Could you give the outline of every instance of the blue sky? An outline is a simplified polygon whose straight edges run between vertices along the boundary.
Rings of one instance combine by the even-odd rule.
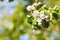
[[[16,0],[15,0],[12,2],[8,2],[4,0],[3,2],[0,2],[0,12],[3,12],[2,8],[3,9],[7,10],[6,11],[6,13],[10,13],[13,12],[16,5]]]

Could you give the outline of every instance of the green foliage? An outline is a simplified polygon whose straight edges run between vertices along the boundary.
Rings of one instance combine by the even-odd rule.
[[[52,14],[54,18],[55,19],[57,20],[58,18],[58,14],[54,13]]]
[[[2,2],[4,0],[0,0]]]
[[[41,34],[37,34],[36,37],[37,35],[37,40],[45,40],[43,31]]]
[[[34,18],[33,16],[32,16],[28,18],[27,22],[30,24],[32,24],[32,22]]]
[[[35,8],[37,9],[37,10],[43,6],[45,4],[41,4]]]
[[[9,0],[9,2],[15,1],[13,0]]]
[[[43,28],[48,28],[49,26],[49,22],[45,20],[43,20],[42,25]]]

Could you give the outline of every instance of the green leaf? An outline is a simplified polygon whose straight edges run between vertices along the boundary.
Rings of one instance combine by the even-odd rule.
[[[44,5],[40,8],[48,10],[48,6],[46,5]]]
[[[57,20],[59,18],[57,13],[52,13],[53,17],[53,18]]]
[[[9,0],[9,2],[15,1],[13,0]]]
[[[32,16],[28,18],[27,22],[30,24],[32,24],[32,22],[34,18],[33,16]]]
[[[41,4],[37,6],[36,9],[38,10],[45,4]]]
[[[28,22],[26,26],[29,28],[31,27],[31,26]]]
[[[42,27],[44,28],[48,28],[49,24],[49,22],[48,22],[44,19],[42,22]]]

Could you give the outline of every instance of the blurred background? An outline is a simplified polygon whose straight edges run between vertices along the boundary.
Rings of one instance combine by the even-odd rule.
[[[56,25],[51,24],[51,27],[48,28],[43,32],[39,34],[35,34],[36,32],[34,34],[30,28],[30,25],[26,25],[27,23],[27,17],[28,13],[26,9],[26,6],[29,5],[30,5],[36,1],[34,0],[0,0],[0,40],[60,40],[57,38],[60,38],[60,27],[59,29],[60,24],[59,23],[55,24]],[[60,7],[60,0],[37,0],[43,3],[48,5],[49,7],[53,7],[54,5],[58,5],[59,9]],[[56,23],[56,20],[53,20],[54,23]],[[59,18],[59,20],[60,20],[60,19]],[[55,38],[55,36],[56,36],[56,37]]]

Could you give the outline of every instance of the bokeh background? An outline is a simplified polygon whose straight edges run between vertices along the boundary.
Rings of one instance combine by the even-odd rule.
[[[28,13],[26,9],[27,6],[30,5],[36,1],[34,0],[0,0],[0,40],[55,40],[54,38],[54,34],[55,35],[59,37],[55,37],[56,39],[57,40],[59,40],[57,38],[60,38],[59,34],[60,36],[60,32],[57,32],[60,31],[58,27],[60,25],[60,24],[53,25],[53,24],[50,25],[52,26],[46,29],[46,30],[39,34],[35,34],[36,32],[34,34],[30,28],[30,25],[26,25],[27,23],[27,17]],[[49,7],[53,7],[54,5],[58,5],[59,9],[60,7],[60,0],[37,0],[43,3],[48,5]],[[53,20],[54,23],[56,23],[56,20]],[[58,30],[58,31],[54,31],[57,30]],[[56,27],[54,26],[58,26]],[[60,19],[59,18],[59,20],[60,20]],[[52,31],[53,31],[53,32],[52,33]]]

